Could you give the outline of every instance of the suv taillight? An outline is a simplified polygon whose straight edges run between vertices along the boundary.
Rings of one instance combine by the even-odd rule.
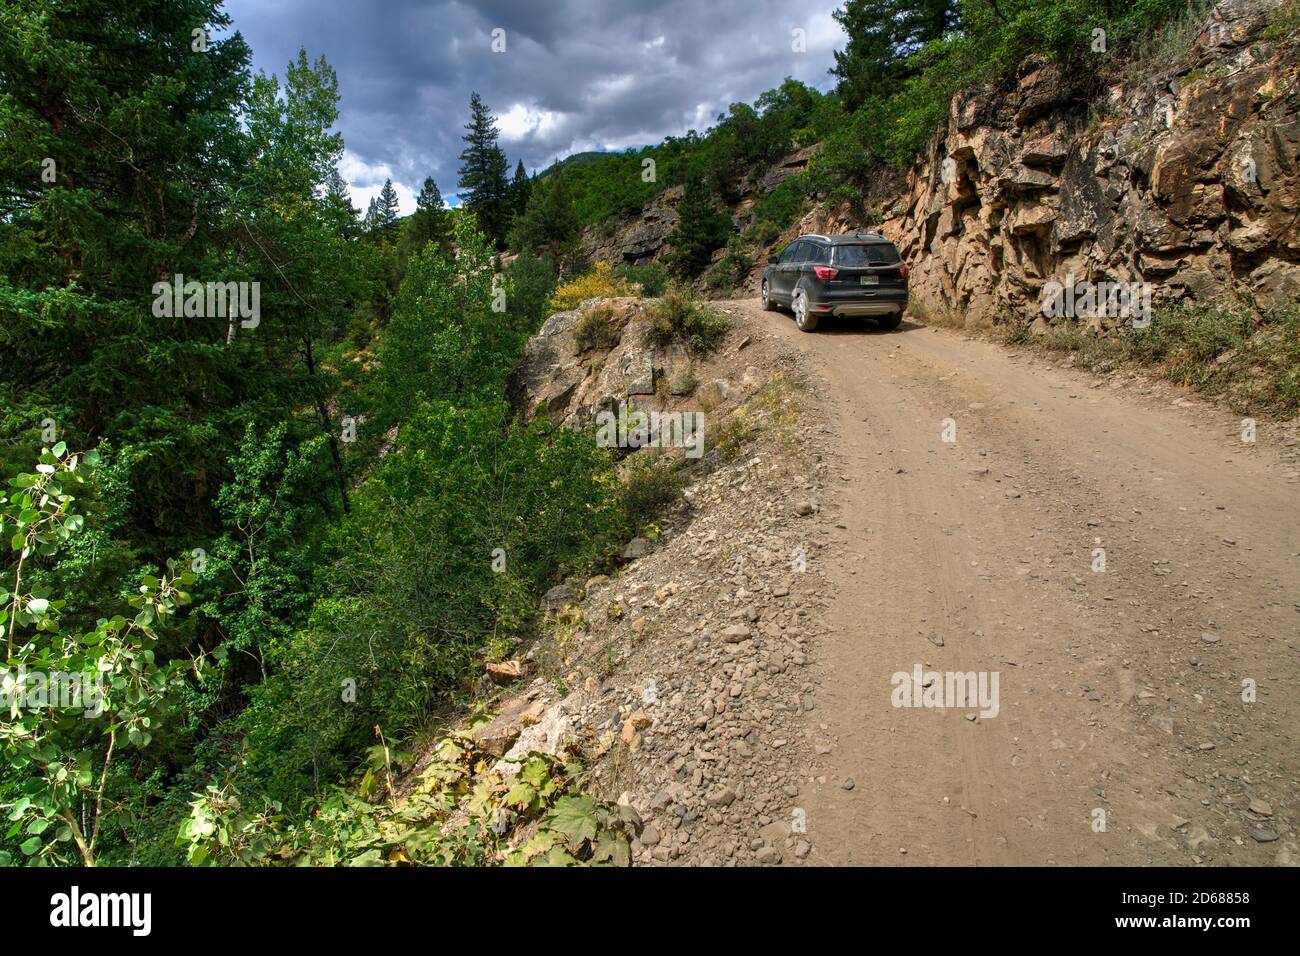
[[[814,271],[818,279],[823,281],[835,279],[838,273],[838,269],[821,266],[815,266]]]
[[[899,270],[900,278],[904,280],[908,279],[910,272],[910,267],[906,264],[902,264]]]

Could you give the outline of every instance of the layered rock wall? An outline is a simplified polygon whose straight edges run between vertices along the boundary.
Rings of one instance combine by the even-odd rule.
[[[1030,66],[1002,85],[972,91],[954,98],[947,127],[912,170],[905,195],[882,228],[912,265],[913,308],[921,317],[943,315],[970,326],[1041,316],[1049,282],[1149,283],[1154,300],[1210,299],[1227,290],[1252,297],[1261,305],[1274,306],[1300,298],[1300,102],[1294,40],[1270,39],[1268,27],[1279,0],[1225,0],[1214,9],[1183,62],[1129,84],[1118,82],[1091,95],[1092,78],[1051,64]]]

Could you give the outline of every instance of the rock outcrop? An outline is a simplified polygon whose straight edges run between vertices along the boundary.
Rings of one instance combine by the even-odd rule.
[[[640,212],[632,216],[591,227],[584,232],[581,242],[583,253],[591,260],[615,264],[628,263],[638,265],[660,258],[667,250],[666,241],[680,220],[675,208],[683,193],[682,186],[673,186],[656,195]]]
[[[579,429],[592,425],[600,411],[616,412],[620,407],[647,408],[657,395],[681,394],[683,382],[693,387],[693,360],[681,344],[653,345],[648,338],[647,300],[632,298],[589,299],[574,310],[552,314],[537,335],[530,339],[506,390],[514,413],[530,417],[542,413],[558,424]],[[582,348],[578,331],[584,321],[592,322],[598,315],[608,342],[604,347]]]
[[[1214,9],[1184,61],[1129,84],[1117,82],[1092,97],[1088,78],[1051,64],[1027,65],[1017,78],[955,97],[946,129],[910,173],[908,190],[882,228],[912,265],[913,306],[921,317],[951,316],[969,327],[1041,315],[1046,284],[1074,280],[1150,283],[1154,301],[1209,298],[1229,289],[1268,307],[1300,297],[1300,96],[1294,47],[1268,38],[1269,17],[1278,0],[1225,0]]]

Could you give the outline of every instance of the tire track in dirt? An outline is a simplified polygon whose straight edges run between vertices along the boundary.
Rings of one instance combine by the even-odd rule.
[[[1248,448],[1237,439],[1238,420],[1215,410],[1171,408],[996,345],[911,325],[894,334],[836,321],[815,335],[800,334],[784,313],[764,313],[747,301],[726,304],[760,316],[764,329],[812,353],[836,404],[843,476],[837,501],[822,501],[843,556],[829,572],[837,592],[819,665],[819,704],[808,733],[824,746],[805,798],[815,862],[867,864],[1265,864],[1295,859],[1300,614],[1300,486],[1289,478],[1269,428]],[[891,703],[893,673],[922,670],[999,673],[1000,712],[989,719],[962,709],[895,708]],[[1258,684],[1257,702],[1240,700],[1246,678]],[[1096,546],[1106,550],[1106,572],[1091,570]],[[953,419],[957,441],[942,442],[943,419]],[[1106,832],[1093,832],[1097,813],[1105,814]]]

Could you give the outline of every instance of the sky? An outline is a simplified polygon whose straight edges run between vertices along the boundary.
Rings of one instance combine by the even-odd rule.
[[[478,92],[495,116],[511,170],[521,158],[530,174],[575,151],[622,149],[709,127],[732,102],[750,102],[789,75],[825,91],[831,84],[832,50],[843,45],[844,35],[830,15],[841,0],[399,0],[226,0],[225,9],[253,49],[255,69],[283,76],[285,66],[303,46],[313,60],[322,54],[338,73],[341,98],[339,125],[347,147],[340,170],[351,187],[353,204],[363,209],[388,177],[393,179],[403,215],[412,211],[423,178],[433,176],[445,198],[453,197],[471,90]]]

